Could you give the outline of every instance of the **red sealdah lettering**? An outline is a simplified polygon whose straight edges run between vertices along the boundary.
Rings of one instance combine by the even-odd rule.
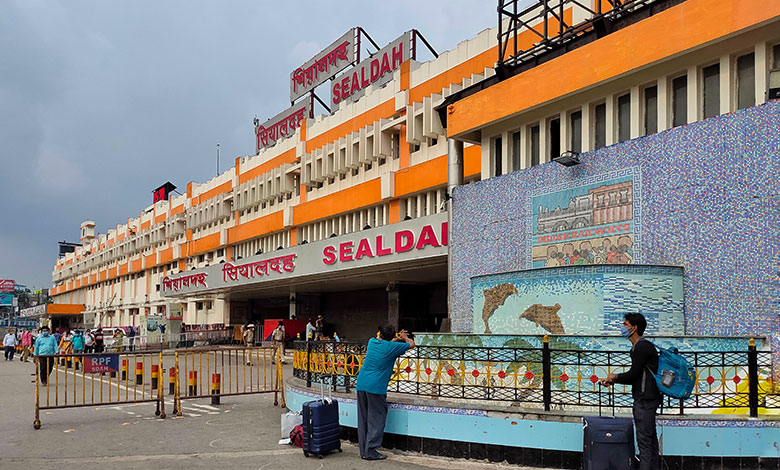
[[[344,262],[353,260],[352,254],[353,244],[352,242],[344,242],[339,245],[339,261]]]
[[[371,247],[368,239],[362,239],[359,243],[359,245],[356,253],[354,259],[358,260],[365,256],[369,257],[373,257],[374,255],[371,249]]]
[[[414,247],[414,233],[408,230],[404,230],[396,233],[395,236],[395,252],[398,253],[409,251]]]
[[[383,245],[383,238],[381,235],[376,237],[376,252],[377,256],[382,256],[392,254],[392,249],[390,248],[384,248]]]
[[[336,261],[335,250],[335,246],[328,246],[323,249],[323,256],[324,254],[323,262],[328,265],[333,265]]]

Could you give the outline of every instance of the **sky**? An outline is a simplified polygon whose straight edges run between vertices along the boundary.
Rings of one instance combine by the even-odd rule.
[[[235,157],[255,154],[252,117],[264,120],[289,107],[289,73],[354,26],[361,26],[381,47],[411,28],[418,29],[438,52],[455,48],[458,43],[497,23],[496,0],[301,1],[227,0],[221,1],[165,0],[3,0],[0,4],[0,198],[4,205],[0,222],[0,279],[12,279],[29,287],[49,287],[60,241],[78,242],[81,221],[94,220],[100,234],[138,214],[152,203],[152,190],[169,180],[183,191],[189,181],[205,182],[216,173],[216,144],[220,144],[221,172],[233,165]],[[433,57],[425,52],[417,58],[427,61]]]

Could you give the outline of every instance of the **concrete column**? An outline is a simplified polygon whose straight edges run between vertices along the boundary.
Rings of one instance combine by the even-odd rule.
[[[658,132],[659,132],[669,129],[670,125],[670,115],[669,82],[668,77],[664,76],[657,80],[658,123]]]
[[[221,323],[225,325],[228,324],[229,315],[230,309],[230,301],[222,297],[217,297],[214,301],[214,311],[215,315],[210,319],[209,323]]]
[[[582,114],[581,145],[581,152],[587,152],[593,150],[593,144],[591,122],[592,106],[586,103],[581,109]]]
[[[511,162],[512,158],[511,153],[512,146],[511,141],[511,134],[513,133],[506,131],[508,132],[503,132],[501,136],[502,140],[502,164],[503,174],[507,174],[514,170],[511,167]]]
[[[769,66],[768,61],[767,46],[766,42],[762,42],[755,45],[754,51],[755,63],[755,104],[757,106],[766,102],[766,96],[768,88],[768,82],[767,84]]]
[[[698,74],[698,70],[696,66],[692,66],[687,69],[687,122],[690,123],[697,121],[699,118],[699,97]]]
[[[615,125],[617,118],[615,106],[615,95],[610,95],[606,97],[605,107],[606,123],[605,121],[606,146],[612,145],[616,143],[616,125]]]
[[[734,87],[732,86],[733,80],[733,70],[731,66],[731,56],[727,54],[720,57],[719,72],[719,90],[720,94],[719,98],[720,104],[720,114],[725,114],[730,112],[734,109],[733,104],[734,103],[733,96]]]
[[[639,86],[635,86],[630,89],[630,139],[638,138],[641,135],[642,125],[640,100],[641,96]]]
[[[548,119],[541,119],[539,123],[540,129],[540,155],[539,162],[540,164],[545,163],[550,161],[549,154],[548,137],[548,126],[549,124]]]
[[[188,301],[186,307],[186,312],[183,313],[182,318],[184,323],[188,325],[192,325],[197,323],[197,306],[195,301]]]
[[[453,207],[453,203],[452,194],[455,187],[463,184],[464,175],[463,164],[464,143],[450,138],[448,141],[448,180],[447,193],[448,231],[450,239],[448,245],[448,315],[451,316],[453,309],[452,286],[453,270],[451,256],[453,221],[452,217]],[[482,151],[482,160],[483,176],[484,178],[485,153],[485,149],[483,146]]]
[[[480,146],[481,150],[481,179],[484,180],[492,176],[491,170],[492,168],[492,161],[491,157],[492,153],[491,148],[491,139],[486,137],[483,135]]]
[[[399,289],[396,283],[391,282],[387,285],[386,289],[388,296],[388,323],[398,330],[399,327],[400,308],[399,295]]]
[[[570,121],[570,116],[568,112],[563,112],[559,114],[560,130],[560,135],[559,142],[561,153],[571,150],[570,139],[571,134]]]

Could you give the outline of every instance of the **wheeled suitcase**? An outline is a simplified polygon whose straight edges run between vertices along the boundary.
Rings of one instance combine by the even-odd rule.
[[[614,417],[614,400],[613,402],[613,417],[601,416],[601,398],[599,392],[599,417],[583,417],[583,470],[634,470],[637,462],[635,456],[633,419],[629,418]]]
[[[315,455],[321,459],[326,454],[335,450],[341,451],[338,401],[324,397],[324,387],[321,399],[304,403],[302,407],[303,427],[303,453],[307,457],[311,454]]]

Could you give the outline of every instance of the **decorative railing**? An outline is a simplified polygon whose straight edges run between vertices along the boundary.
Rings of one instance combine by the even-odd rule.
[[[516,348],[417,346],[398,359],[387,392],[451,399],[516,402],[548,410],[586,411],[597,406],[631,407],[632,402],[630,385],[616,385],[608,389],[599,385],[599,379],[628,370],[631,361],[628,351],[563,350],[550,348],[546,341],[541,348]],[[770,351],[757,351],[754,345],[745,351],[687,352],[681,353],[696,370],[697,378],[692,397],[684,401],[665,397],[662,411],[684,414],[686,410],[701,409],[730,413],[747,413],[757,417],[760,408],[780,408],[780,396],[774,393],[772,378],[772,360]],[[294,376],[306,381],[309,388],[313,382],[332,384],[333,389],[353,390],[366,350],[366,342],[344,342],[296,341],[294,356]]]

